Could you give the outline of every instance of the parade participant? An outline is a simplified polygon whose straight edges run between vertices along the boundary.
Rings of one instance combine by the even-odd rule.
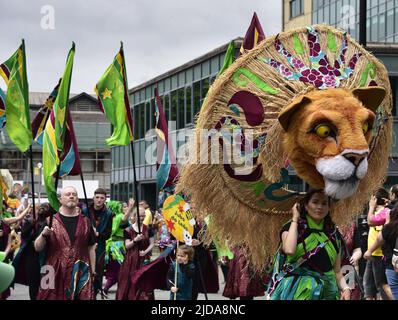
[[[145,210],[145,214],[146,214],[145,218],[143,222],[143,224],[147,225],[148,227],[152,227],[153,221],[153,215],[149,205],[147,201],[145,200],[141,200],[139,203],[139,205],[143,207]]]
[[[54,277],[50,283],[53,285],[49,285],[44,281],[42,281],[37,298],[39,300],[87,300],[94,299],[93,280],[95,273],[95,251],[96,239],[94,231],[89,219],[81,214],[77,214],[76,209],[78,202],[78,195],[75,188],[70,186],[64,188],[61,193],[60,200],[61,206],[58,213],[54,217],[52,227],[46,226],[35,241],[34,245],[36,251],[40,252],[45,250],[46,259],[45,264],[50,271],[50,275]],[[43,274],[42,280],[47,275]]]
[[[32,208],[32,205],[31,205],[29,206],[28,206],[24,209],[23,209],[21,213],[14,217],[5,217],[3,218],[3,222],[9,225],[11,225],[15,223],[17,223],[24,219],[24,218]]]
[[[105,276],[107,280],[104,289],[104,293],[107,295],[112,286],[117,283],[120,268],[123,262],[126,251],[124,243],[124,230],[128,225],[128,219],[132,211],[134,204],[134,199],[130,199],[129,205],[124,206],[118,201],[109,201],[107,205],[113,216],[112,223],[112,233],[111,238],[106,241],[106,253],[105,257],[106,271]]]
[[[389,221],[378,234],[376,240],[368,249],[363,256],[368,260],[373,258],[373,252],[381,246],[386,265],[385,274],[394,299],[394,300],[398,300],[398,274],[394,268],[392,264],[392,258],[398,235],[398,207],[396,206],[389,212]]]
[[[21,230],[21,239],[22,241],[20,249],[14,259],[12,263],[15,269],[15,276],[14,283],[17,283],[29,286],[29,294],[30,300],[36,300],[39,289],[41,275],[40,270],[41,265],[44,264],[44,253],[43,251],[39,253],[34,250],[34,241],[43,229],[47,223],[46,218],[54,213],[52,209],[48,203],[44,203],[36,206],[38,216],[36,220],[34,219],[32,207],[29,211],[29,214],[23,219]]]
[[[0,251],[3,251],[4,253],[5,258],[4,262],[7,263],[9,262],[11,254],[11,230],[9,226],[1,219],[0,220]],[[10,289],[8,288],[1,293],[0,294],[0,300],[6,300],[10,295]]]
[[[112,213],[108,209],[105,204],[106,198],[106,191],[102,188],[98,188],[94,191],[93,204],[87,209],[86,207],[83,211],[83,214],[90,219],[95,229],[95,233],[97,238],[96,259],[96,276],[94,282],[95,296],[99,292],[103,293],[102,288],[103,275],[104,271],[105,263],[105,253],[106,241],[111,237],[112,229]]]
[[[142,267],[146,257],[151,251],[154,245],[154,239],[150,228],[143,224],[145,217],[145,210],[143,207],[139,207],[139,215],[141,230],[138,229],[137,216],[136,208],[132,211],[131,217],[132,225],[124,230],[124,234],[126,253],[124,260],[119,272],[118,285],[116,296],[116,300],[154,300],[154,295],[153,291],[147,292],[135,287],[133,280],[134,273]]]
[[[205,233],[207,228],[204,222],[200,217],[196,217],[196,221],[192,238],[192,245],[194,249],[195,276],[194,277],[192,293],[192,300],[197,300],[199,293],[205,294],[205,298],[207,298],[207,293],[218,293],[219,289],[217,257],[214,257],[211,251],[213,247],[213,242],[209,245],[205,245],[200,237],[200,235]],[[196,210],[194,205],[191,201],[190,205],[192,211]]]
[[[341,271],[341,255],[342,249],[341,236],[329,214],[330,204],[330,199],[322,190],[310,189],[305,197],[300,203],[296,203],[292,209],[292,219],[283,226],[281,233],[281,247],[277,254],[273,272],[268,290],[271,300],[337,300],[341,295],[341,299],[350,300],[350,290]],[[283,264],[281,258],[285,260]]]
[[[172,263],[169,271],[168,276],[170,291],[170,300],[192,300],[192,294],[193,280],[195,272],[195,267],[193,261],[194,256],[194,252],[193,248],[187,245],[183,245],[178,247],[176,255],[176,259]],[[177,275],[175,275],[176,266],[177,264]],[[177,282],[175,283],[176,278]]]
[[[364,284],[365,298],[368,300],[376,300],[378,293],[383,300],[391,300],[393,299],[391,291],[387,283],[387,279],[385,273],[385,264],[383,260],[383,255],[382,248],[380,247],[372,251],[372,256],[367,261],[363,280]],[[369,228],[367,249],[369,250],[377,240],[379,234],[383,228],[383,226],[386,222],[386,218],[390,210],[387,208],[389,193],[383,188],[379,188],[375,194],[371,198],[369,202],[368,221]]]
[[[251,266],[246,256],[246,249],[242,246],[240,247],[236,247],[232,249],[234,256],[229,262],[229,268],[225,285],[224,290],[222,295],[228,298],[233,299],[240,298],[240,300],[251,300],[257,296],[264,296],[264,289],[261,285],[260,277]]]
[[[359,267],[358,263],[362,256],[360,237],[358,231],[357,222],[353,222],[341,228],[341,234],[344,241],[343,244],[343,252],[342,256],[341,265],[342,270],[346,269],[353,275],[352,279],[354,280],[351,286],[351,300],[361,300],[361,291],[360,284],[356,282],[361,281],[359,278]],[[355,275],[355,271],[358,276],[358,279]]]

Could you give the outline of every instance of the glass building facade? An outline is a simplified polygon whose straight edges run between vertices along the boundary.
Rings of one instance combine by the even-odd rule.
[[[174,150],[177,155],[177,162],[180,157],[177,153],[181,146],[187,142],[194,125],[195,119],[206,96],[208,90],[222,66],[228,45],[226,44],[198,58],[130,90],[130,101],[134,123],[134,154],[138,186],[139,199],[146,199],[152,207],[156,207],[156,154],[154,148],[156,144],[156,135],[154,131],[155,119],[155,104],[154,89],[158,87],[159,95],[164,107]],[[132,152],[130,146],[124,147],[112,147],[111,156],[111,193],[113,199],[125,201],[134,193],[134,171],[132,167]],[[234,40],[237,54],[243,40],[239,38]]]
[[[367,43],[398,43],[398,0],[367,0]],[[357,39],[359,38],[359,4],[360,0],[312,0],[312,24],[323,23],[342,28],[346,30]]]

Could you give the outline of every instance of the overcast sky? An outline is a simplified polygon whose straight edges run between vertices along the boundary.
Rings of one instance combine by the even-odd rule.
[[[130,88],[140,84],[212,50],[239,36],[243,37],[249,25],[254,10],[257,14],[267,37],[281,31],[281,1],[273,0],[116,0],[109,1],[101,0],[28,0],[0,0],[0,63],[4,62],[19,46],[22,38],[25,39],[29,85],[30,91],[50,92],[56,84],[64,69],[67,54],[73,40],[76,44],[76,50],[71,90],[72,93],[88,92],[93,93],[94,86],[119,49],[120,41],[124,42],[128,79]],[[5,88],[4,82],[0,79],[0,87]]]

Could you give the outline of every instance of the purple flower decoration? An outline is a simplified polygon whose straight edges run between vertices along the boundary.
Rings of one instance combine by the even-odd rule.
[[[321,49],[319,35],[318,31],[311,27],[308,27],[307,43],[309,51],[311,66],[307,67],[299,58],[294,56],[286,50],[280,40],[276,39],[274,43],[275,49],[289,62],[290,68],[273,59],[264,59],[262,60],[274,68],[287,80],[296,80],[313,85],[319,89],[325,89],[339,86],[342,80],[346,79],[352,76],[353,72],[358,61],[362,54],[360,53],[355,53],[350,60],[347,67],[344,67],[346,59],[345,56],[347,50],[348,44],[347,34],[345,32],[338,57],[333,63],[329,63],[326,55]]]

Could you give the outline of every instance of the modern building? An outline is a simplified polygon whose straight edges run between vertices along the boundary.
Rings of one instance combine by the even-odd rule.
[[[398,91],[398,0],[367,0],[366,41],[366,48],[384,63],[389,73],[393,96],[393,122],[394,132],[393,134],[395,138],[398,133],[397,101]],[[352,36],[358,40],[359,38],[359,0],[282,0],[282,29],[285,31],[298,27],[314,24],[320,24],[325,23],[346,30]],[[385,185],[388,186],[398,183],[398,143],[394,137],[388,170],[388,175]],[[305,184],[290,171],[292,185],[288,186],[294,189],[304,190]]]
[[[164,106],[174,150],[179,153],[184,151],[181,147],[186,143],[194,125],[194,119],[198,113],[209,88],[222,66],[228,45],[228,43],[202,56],[197,58],[129,90],[134,122],[134,147],[139,199],[146,199],[154,209],[157,203],[156,172],[156,157],[155,150],[156,136],[153,130],[155,109],[154,90],[157,87]],[[132,154],[130,146],[126,147],[112,147],[111,157],[112,161],[111,176],[111,190],[112,198],[125,201],[134,193],[132,159]],[[238,38],[234,40],[237,55],[243,39]]]
[[[82,170],[84,178],[89,185],[92,180],[92,185],[97,184],[110,192],[110,170],[111,166],[110,159],[111,148],[105,144],[105,139],[111,135],[111,126],[99,109],[96,97],[83,92],[79,94],[70,94],[69,106],[71,111],[75,133],[78,144]],[[0,132],[0,169],[9,169],[15,181],[18,181],[23,184],[30,184],[30,161],[26,154],[20,152],[9,139],[5,129]],[[41,192],[41,196],[45,197],[45,193],[41,171],[38,164],[42,162],[41,146],[34,142],[32,147],[33,151],[33,162],[35,178],[35,194]],[[50,93],[32,92],[29,95],[31,120],[33,120],[38,110],[42,107]],[[70,176],[63,180],[80,180],[80,177]],[[60,182],[59,187],[63,186]]]

